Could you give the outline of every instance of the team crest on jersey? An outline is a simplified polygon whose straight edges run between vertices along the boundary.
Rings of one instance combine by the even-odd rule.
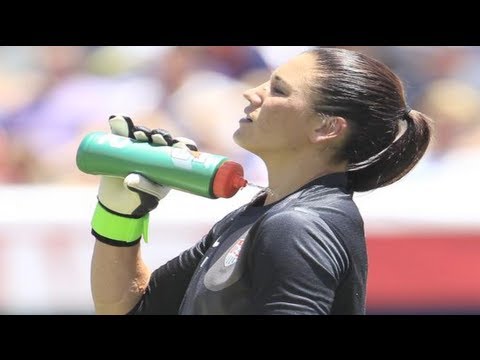
[[[241,249],[245,240],[246,239],[239,239],[233,246],[229,252],[227,254],[225,258],[224,265],[226,267],[230,266],[236,263],[238,259]]]

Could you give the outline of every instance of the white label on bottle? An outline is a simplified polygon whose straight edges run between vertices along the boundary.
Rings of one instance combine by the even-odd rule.
[[[119,136],[115,136],[111,134],[106,134],[101,136],[97,139],[97,143],[100,144],[108,143],[111,147],[118,148],[122,148],[128,145],[131,141],[130,139],[125,137]]]
[[[194,158],[190,153],[188,150],[177,148],[172,148],[171,154],[171,158],[174,166],[185,169],[190,170],[192,169],[192,161]]]
[[[214,156],[209,155],[205,153],[199,153],[199,156],[194,159],[194,161],[201,163],[206,167],[214,166],[217,162],[217,159],[214,158]]]

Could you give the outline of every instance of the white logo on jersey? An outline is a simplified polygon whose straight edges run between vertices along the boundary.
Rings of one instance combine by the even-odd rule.
[[[230,266],[237,262],[239,255],[241,249],[245,240],[246,239],[239,239],[233,246],[226,256],[225,258],[224,265],[226,267]]]

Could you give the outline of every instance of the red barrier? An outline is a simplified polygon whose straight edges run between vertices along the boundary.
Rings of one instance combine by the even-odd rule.
[[[369,259],[369,271],[367,299],[367,308],[372,311],[381,311],[382,309],[415,310],[424,309],[428,311],[469,308],[480,309],[480,229],[470,230],[460,229],[456,231],[441,231],[424,233],[387,235],[372,234],[367,236]]]

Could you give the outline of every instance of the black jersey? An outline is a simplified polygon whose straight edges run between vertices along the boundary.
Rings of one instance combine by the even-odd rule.
[[[266,194],[261,193],[254,200],[229,214],[216,224],[201,241],[152,273],[151,279],[144,295],[129,314],[365,314],[367,258],[362,218],[346,187],[346,173],[336,173],[317,178],[283,199],[262,207]]]

